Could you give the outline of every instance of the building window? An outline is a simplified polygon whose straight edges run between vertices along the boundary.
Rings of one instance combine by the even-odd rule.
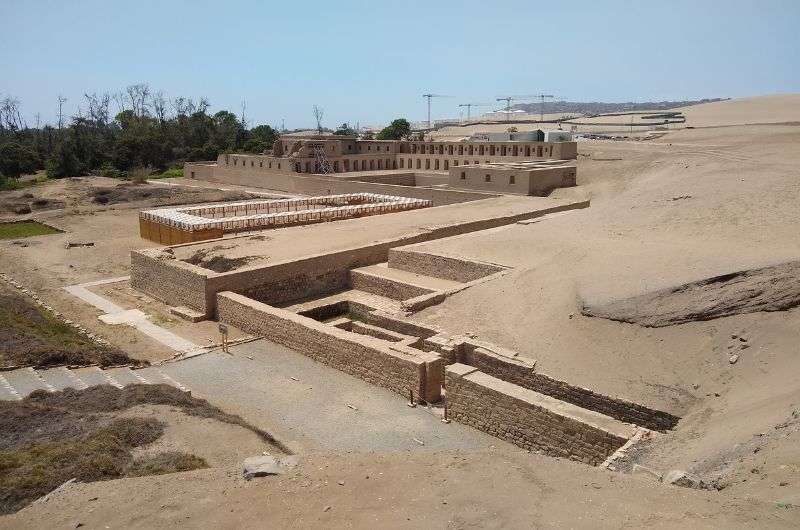
[[[260,161],[259,166],[260,167],[264,168],[263,167],[263,161]]]
[[[515,177],[516,176],[512,175],[510,176],[509,177],[509,184],[511,185],[515,184]]]
[[[465,172],[461,172],[460,176],[460,180],[466,180],[466,174]]]
[[[486,174],[485,177],[485,182],[491,182],[491,176],[490,174]]]

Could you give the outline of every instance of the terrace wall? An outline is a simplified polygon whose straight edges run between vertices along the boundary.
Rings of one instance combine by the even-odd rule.
[[[634,427],[598,413],[586,410],[542,394],[523,388],[488,375],[464,364],[454,364],[446,367],[447,402],[449,417],[529,450],[539,450],[549,455],[573,459],[592,465],[598,465],[619,448],[634,434]]]
[[[270,306],[231,292],[222,292],[217,295],[219,320],[235,326],[249,333],[267,338],[310,357],[317,361],[357,377],[369,383],[386,388],[406,397],[413,391],[415,398],[434,403],[440,399],[442,362],[438,355],[397,346],[387,346],[387,342],[370,336],[355,334],[288,311]]]
[[[457,357],[459,362],[473,367],[496,378],[519,386],[608,416],[627,423],[631,423],[654,430],[665,431],[674,427],[680,418],[665,412],[649,408],[640,404],[604,395],[582,387],[575,386],[534,371],[535,363],[523,357],[512,358],[497,354],[484,348],[466,346]]]
[[[435,277],[465,283],[476,280],[506,269],[496,265],[421,252],[405,247],[392,249],[389,251],[388,262],[390,267],[427,276]]]
[[[131,251],[131,273],[130,282],[132,287],[172,306],[184,306],[206,314],[213,305],[209,303],[207,295],[207,283],[208,275],[214,273],[176,259],[168,259],[161,252],[149,250]]]

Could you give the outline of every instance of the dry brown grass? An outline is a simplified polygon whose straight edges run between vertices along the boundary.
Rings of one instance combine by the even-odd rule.
[[[123,352],[114,347],[101,345],[79,333],[73,327],[66,324],[28,299],[0,283],[0,366],[6,367],[19,366],[29,366],[42,367],[58,365],[83,365],[98,364],[102,366],[137,363]]]
[[[140,405],[168,405],[179,409],[187,415],[211,419],[248,429],[281,451],[289,452],[269,434],[249,424],[237,416],[228,414],[202,400],[167,385],[133,385],[120,389],[105,384],[79,391],[73,389],[52,393],[37,391],[20,402],[0,402],[0,513],[14,512],[73,478],[85,482],[176,472],[207,467],[205,460],[197,456],[178,452],[167,452],[133,458],[132,449],[152,443],[164,433],[164,423],[152,418],[119,418],[115,413]]]

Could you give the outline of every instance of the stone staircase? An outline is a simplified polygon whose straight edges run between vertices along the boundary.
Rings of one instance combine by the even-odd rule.
[[[43,390],[53,392],[71,388],[82,390],[92,386],[106,384],[121,388],[131,384],[167,384],[184,391],[190,390],[165,373],[157,366],[134,369],[127,367],[118,367],[105,369],[95,366],[76,368],[58,367],[46,369],[22,368],[0,373],[0,400],[20,400],[36,390]]]
[[[386,262],[350,270],[350,284],[353,289],[374,294],[395,300],[406,300],[431,293],[453,289],[460,287],[463,283],[455,281],[421,274],[391,267],[389,263]]]

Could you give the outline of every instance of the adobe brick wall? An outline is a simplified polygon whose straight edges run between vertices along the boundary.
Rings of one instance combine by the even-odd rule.
[[[388,261],[390,267],[414,273],[466,283],[503,270],[504,268],[496,265],[466,260],[416,251],[405,247],[390,249]]]
[[[350,271],[350,284],[351,288],[380,295],[395,300],[404,300],[435,292],[430,289],[398,281],[392,279],[374,275],[361,271]]]
[[[440,399],[442,362],[438,355],[401,346],[391,346],[385,341],[364,335],[358,335],[285,310],[270,306],[231,292],[222,292],[217,294],[217,309],[220,321],[229,323],[248,333],[261,336],[295,350],[318,361],[371,383],[391,390],[405,397],[413,390],[415,397],[433,403]]]
[[[146,249],[131,251],[131,272],[130,283],[133,288],[145,293],[154,298],[172,306],[185,306],[208,315],[209,303],[206,293],[207,275],[202,268],[174,259],[166,259],[159,249]]]
[[[627,423],[631,423],[653,430],[663,431],[673,428],[680,418],[665,412],[649,408],[643,405],[597,393],[589,389],[569,384],[534,371],[534,363],[523,357],[512,358],[499,355],[484,348],[472,348],[467,345],[459,356],[459,361],[497,378],[584,408],[595,411]]]
[[[213,177],[216,164],[215,162],[186,162],[184,165],[184,177],[201,180],[207,180],[212,177]]]
[[[568,458],[592,465],[599,465],[625,443],[635,433],[635,428],[606,416],[503,381],[463,364],[453,364],[446,368],[447,401],[449,417],[460,423],[466,424],[529,450],[539,450],[548,455]]]
[[[422,233],[388,239],[369,245],[298,259],[222,273],[216,273],[175,259],[152,262],[145,258],[160,253],[152,249],[132,252],[132,283],[134,287],[172,306],[184,305],[213,317],[216,300],[215,293],[222,291],[233,291],[270,304],[280,304],[306,297],[329,293],[349,286],[348,270],[387,261],[391,249],[504,225],[546,214],[589,206],[589,200],[525,213],[437,226]],[[458,263],[450,261],[450,280],[469,282],[471,278],[484,276],[484,271],[503,270],[495,266],[482,267],[477,271],[472,262],[465,261]],[[419,271],[411,267],[411,272],[440,277],[436,271],[438,257],[431,257],[430,272]],[[402,263],[395,257],[396,268],[403,268]],[[154,270],[136,271],[139,266]],[[195,288],[203,290],[196,293],[188,292]],[[154,273],[156,269],[162,271],[161,276]],[[418,259],[417,255],[407,259]]]

